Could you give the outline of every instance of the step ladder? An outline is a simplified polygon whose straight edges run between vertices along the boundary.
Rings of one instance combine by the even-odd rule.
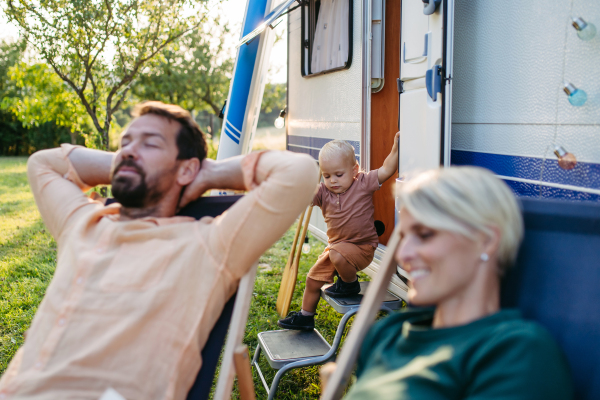
[[[258,344],[252,362],[268,394],[268,400],[273,400],[281,379],[285,373],[294,369],[323,364],[334,360],[345,328],[350,318],[357,313],[364,294],[370,282],[360,282],[361,292],[357,295],[347,297],[333,298],[325,294],[323,290],[332,285],[324,285],[321,289],[321,297],[332,306],[334,310],[342,315],[332,345],[328,343],[316,329],[310,331],[284,330],[267,331],[258,333]],[[381,311],[388,312],[401,308],[402,303],[401,299],[391,293],[387,292],[381,307]],[[270,367],[278,371],[269,386],[258,364],[259,358],[263,352]]]

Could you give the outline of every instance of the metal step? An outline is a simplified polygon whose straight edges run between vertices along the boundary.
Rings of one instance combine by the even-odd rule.
[[[279,369],[288,364],[294,362],[314,358],[325,355],[329,351],[331,347],[327,342],[316,329],[311,331],[285,330],[266,331],[258,334],[259,345],[263,350],[270,365],[273,369]]]
[[[332,285],[331,284],[325,285],[321,288],[321,297],[335,309],[338,313],[344,314],[353,309],[358,308],[370,282],[360,282],[361,290],[359,294],[351,296],[333,298],[325,294],[324,290]],[[382,306],[390,310],[396,310],[401,308],[402,302],[400,298],[387,291],[383,300]]]

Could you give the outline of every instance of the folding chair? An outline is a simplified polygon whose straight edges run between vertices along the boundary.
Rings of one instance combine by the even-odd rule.
[[[600,300],[600,204],[533,199],[522,199],[525,227],[525,237],[519,253],[516,267],[508,273],[502,284],[501,301],[502,307],[518,307],[526,318],[533,319],[545,326],[558,342],[569,362],[578,400],[600,399],[600,314],[598,307]],[[395,269],[392,251],[388,251],[379,273],[368,291],[333,372],[326,382],[321,399],[335,400],[341,397],[353,368],[363,339],[374,320],[389,280]],[[387,249],[396,249],[399,238],[395,230]]]
[[[224,352],[214,397],[214,400],[225,400],[230,398],[234,379],[237,371],[242,399],[254,399],[254,390],[247,349],[241,345],[247,320],[257,268],[257,261],[241,280],[236,294],[227,302],[208,339],[201,353],[202,361],[202,366],[191,389],[188,393],[187,400],[207,400],[212,387],[217,364],[223,349],[226,335],[227,337]],[[243,196],[226,196],[202,197],[183,208],[177,215],[188,216],[198,219],[207,216],[216,217],[224,212]],[[113,203],[115,199],[108,199],[106,205]]]

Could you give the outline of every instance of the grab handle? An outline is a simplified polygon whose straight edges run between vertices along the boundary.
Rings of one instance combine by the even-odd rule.
[[[433,101],[437,101],[437,93],[440,92],[441,94],[441,66],[435,64],[431,69],[427,70],[425,78],[426,82],[426,87],[428,94]]]
[[[425,15],[429,15],[433,14],[441,2],[441,0],[422,0],[424,4],[424,7],[423,12]]]

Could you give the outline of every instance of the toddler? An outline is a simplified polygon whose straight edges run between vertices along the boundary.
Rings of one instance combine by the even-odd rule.
[[[347,141],[337,140],[329,142],[319,152],[319,163],[323,179],[313,200],[313,205],[321,208],[327,227],[328,245],[309,272],[307,276],[301,311],[289,313],[287,317],[278,321],[279,326],[286,329],[309,330],[314,329],[314,317],[320,297],[320,289],[324,284],[333,282],[334,276],[338,276],[337,281],[324,292],[331,297],[340,297],[354,295],[361,291],[357,276],[357,272],[367,267],[372,261],[379,242],[374,225],[374,216],[373,193],[397,171],[399,131],[395,136],[392,150],[380,168],[367,173],[360,171],[355,156],[354,149]]]

